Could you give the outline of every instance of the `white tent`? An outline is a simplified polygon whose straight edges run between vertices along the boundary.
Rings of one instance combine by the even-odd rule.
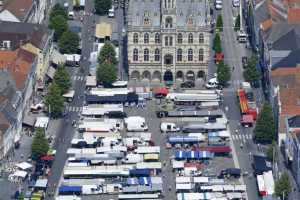
[[[36,182],[34,187],[39,188],[46,188],[47,186],[48,180],[46,179],[38,179]]]
[[[22,162],[15,165],[22,170],[26,170],[32,168],[32,165],[30,163],[24,162]]]
[[[48,127],[49,119],[48,117],[37,117],[36,123],[35,124],[35,128],[47,128]]]
[[[10,177],[18,177],[25,178],[27,176],[27,172],[22,170],[19,170],[14,173],[15,174],[10,175]]]

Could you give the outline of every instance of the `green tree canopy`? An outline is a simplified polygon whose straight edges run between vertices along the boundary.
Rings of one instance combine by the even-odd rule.
[[[108,42],[106,42],[101,49],[99,56],[98,55],[98,60],[99,64],[106,63],[114,65],[118,64],[117,63],[116,53],[115,48],[112,43]]]
[[[276,143],[277,142],[273,141],[272,144],[269,145],[266,152],[267,159],[272,162],[274,161],[272,160],[277,158],[277,154]]]
[[[286,200],[289,194],[292,190],[292,186],[291,185],[289,176],[287,172],[283,172],[281,176],[275,183],[275,192],[276,196],[280,197],[280,199],[282,199]]]
[[[69,88],[71,87],[71,83],[70,76],[65,67],[63,66],[59,66],[57,69],[53,79],[55,84],[60,88],[61,94],[61,95],[67,92],[68,92]]]
[[[217,53],[221,53],[222,51],[221,41],[220,34],[218,33],[216,33],[215,36],[213,43],[213,48]]]
[[[261,75],[258,69],[257,68],[257,60],[256,56],[252,56],[248,61],[246,67],[245,65],[245,69],[243,73],[244,77],[244,79],[252,84],[259,81],[261,77]]]
[[[258,116],[258,117],[255,128],[254,129],[255,140],[258,142],[267,143],[271,143],[274,139],[275,141],[275,123],[273,114],[271,106],[268,104],[264,104],[262,109]]]
[[[109,9],[111,8],[112,4],[112,0],[94,0],[95,8],[96,12],[98,15],[102,15],[107,14]]]
[[[240,30],[240,15],[238,15],[235,20],[235,24],[234,29],[236,31]]]
[[[117,77],[117,69],[114,65],[107,63],[101,63],[97,69],[97,81],[101,83],[106,86],[107,85],[109,85],[116,81]]]
[[[40,128],[39,127],[36,131],[35,135],[33,139],[32,146],[31,151],[32,149],[32,159],[34,160],[38,160],[41,156],[46,155],[49,149],[49,144],[47,138],[46,139],[44,129]]]
[[[64,32],[68,30],[68,26],[67,21],[62,15],[56,15],[58,16],[54,16],[52,20],[50,21],[49,28],[50,28],[54,30],[54,40],[57,41],[58,41],[60,37],[61,37]]]
[[[216,29],[220,31],[221,33],[223,30],[223,22],[222,15],[219,14],[217,18],[216,27]]]
[[[227,85],[229,80],[230,80],[231,76],[230,67],[229,69],[228,65],[224,64],[224,61],[220,61],[220,62],[217,67],[217,78],[220,85],[225,86]]]
[[[67,10],[58,3],[56,4],[55,4],[53,8],[51,10],[49,18],[51,22],[54,18],[54,17],[59,16],[59,15],[63,17],[67,20],[68,19],[68,15]]]
[[[56,83],[52,83],[48,89],[48,91],[47,95],[45,99],[46,99],[46,105],[52,117],[58,117],[62,114],[64,107],[64,99],[62,95],[61,89],[59,87]]]
[[[79,38],[78,34],[71,32],[73,31],[66,30],[62,35],[59,40],[59,48],[61,53],[66,54],[73,54],[77,52],[79,47],[80,38]]]

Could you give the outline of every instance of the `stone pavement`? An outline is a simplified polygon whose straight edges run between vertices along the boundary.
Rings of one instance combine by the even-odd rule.
[[[3,168],[6,169],[10,168],[14,166],[14,164],[25,161],[29,161],[31,152],[31,146],[33,138],[33,136],[28,136],[27,134],[23,134],[21,137],[20,142],[20,147],[17,149],[12,149],[11,153],[9,154],[8,158],[3,160]],[[14,195],[15,191],[19,189],[23,189],[22,184],[18,184],[10,182],[7,178],[8,178],[9,173],[4,172],[0,180],[0,200],[5,200],[10,198],[10,196]],[[54,138],[56,133],[59,128],[61,123],[61,119],[51,119],[49,123],[48,127],[46,131],[47,136],[50,135]],[[6,198],[1,198],[1,197],[5,197]]]

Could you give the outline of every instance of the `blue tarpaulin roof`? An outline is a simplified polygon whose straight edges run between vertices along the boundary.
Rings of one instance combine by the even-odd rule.
[[[139,182],[140,185],[150,185],[151,184],[151,180],[150,177],[140,177],[138,182]]]
[[[69,193],[76,192],[81,192],[82,188],[81,186],[60,186],[59,189],[59,193],[64,193],[71,192]]]
[[[175,154],[175,158],[178,159],[198,159],[207,158],[211,158],[215,155],[214,154],[208,151],[176,151]]]
[[[133,169],[129,171],[129,172],[131,176],[149,176],[151,171],[149,170],[151,169]]]
[[[172,136],[174,137],[169,137],[169,143],[183,143],[183,137],[181,136]]]
[[[184,151],[176,151],[175,154],[175,158],[178,159],[185,159],[186,157],[186,152]]]
[[[138,179],[136,178],[128,178],[127,181],[127,185],[138,185]]]
[[[185,137],[184,136],[183,141],[189,143],[195,142],[199,142],[199,141],[198,137]]]

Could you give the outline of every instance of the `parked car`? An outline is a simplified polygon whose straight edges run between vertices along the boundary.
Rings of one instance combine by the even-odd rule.
[[[229,168],[221,170],[220,175],[219,173],[218,178],[230,177],[239,178],[241,175],[241,170],[238,168]]]
[[[248,58],[245,56],[242,57],[242,63],[244,69],[246,67],[248,62]]]
[[[181,87],[184,88],[191,88],[195,87],[195,83],[192,81],[188,81],[181,83]]]
[[[211,78],[207,83],[206,85],[205,85],[207,89],[213,89],[217,88],[219,84],[217,78]]]

